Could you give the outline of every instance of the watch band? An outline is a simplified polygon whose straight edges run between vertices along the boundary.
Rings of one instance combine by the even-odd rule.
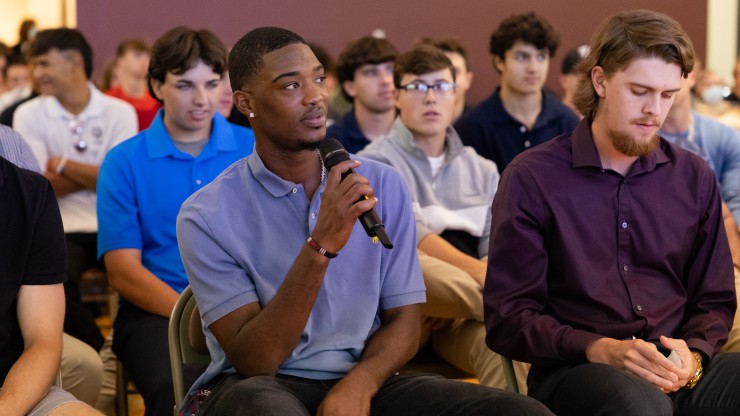
[[[703,368],[702,364],[703,358],[700,352],[695,351],[691,351],[693,357],[696,362],[697,366],[696,371],[693,376],[693,377],[688,380],[684,388],[689,389],[693,389],[702,377],[703,373]]]

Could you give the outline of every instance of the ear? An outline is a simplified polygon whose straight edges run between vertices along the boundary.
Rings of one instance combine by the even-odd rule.
[[[595,91],[599,97],[605,97],[605,88],[606,76],[603,68],[599,66],[595,66],[591,71],[591,80]]]
[[[689,90],[693,89],[696,83],[696,71],[691,71],[693,72],[689,73],[686,79],[687,79],[687,86]]]
[[[356,91],[354,81],[347,80],[342,83],[342,87],[347,94],[348,95],[354,98],[356,95]]]
[[[504,62],[500,57],[496,55],[492,55],[492,59],[493,65],[496,70],[498,73],[502,73],[503,71],[504,66]]]
[[[399,102],[400,90],[398,89],[394,89],[394,104],[396,108],[400,110]]]
[[[240,89],[233,93],[233,102],[238,111],[245,115],[249,115],[251,113],[256,114],[258,113],[255,108],[254,98],[251,93]],[[254,116],[257,117],[257,115]]]
[[[156,97],[159,101],[163,101],[161,90],[163,84],[159,80],[153,79],[151,79],[150,82],[152,91],[153,91]]]

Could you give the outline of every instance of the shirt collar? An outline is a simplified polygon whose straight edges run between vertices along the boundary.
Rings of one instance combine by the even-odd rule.
[[[92,118],[102,115],[104,106],[102,102],[103,98],[103,94],[95,86],[95,85],[88,81],[87,84],[90,94],[88,103],[81,113],[76,116],[67,111],[55,96],[44,96],[47,109],[52,116],[69,120],[76,118],[86,121]]]
[[[594,167],[602,169],[602,165],[594,141],[591,128],[591,123],[584,117],[571,134],[572,156],[572,165],[574,168],[585,167]],[[646,156],[640,157],[630,171],[630,174],[653,171],[657,165],[670,161],[664,150],[667,144],[661,137],[659,146],[655,151]]]
[[[256,151],[247,157],[247,162],[250,170],[254,178],[258,182],[269,192],[276,198],[285,196],[291,193],[297,188],[302,189],[302,185],[291,182],[283,179],[268,169],[266,167]],[[324,189],[326,180],[322,182],[316,192],[322,193]],[[317,152],[317,157],[319,157]]]
[[[148,155],[153,158],[172,156],[178,158],[182,158],[193,157],[180,151],[175,147],[169,134],[166,129],[163,120],[165,108],[161,108],[157,113],[149,128],[145,131]],[[201,153],[198,158],[211,156],[218,152],[226,152],[238,150],[238,138],[229,124],[217,111],[212,120],[212,130],[208,142]]]
[[[394,122],[388,137],[398,137],[398,140],[403,147],[408,151],[418,151],[424,154],[422,150],[418,148],[411,132],[401,120],[399,115]],[[457,132],[452,126],[448,126],[445,133],[445,152],[448,159],[451,159],[464,151],[464,146]]]
[[[553,94],[543,89],[541,90],[542,98],[542,106],[535,122],[535,127],[541,124],[546,124],[552,119],[562,117],[562,114],[554,110],[560,105],[559,99]],[[513,122],[519,124],[523,124],[508,113],[503,105],[500,94],[501,87],[499,85],[490,98],[490,102],[492,110],[488,116],[495,122]]]

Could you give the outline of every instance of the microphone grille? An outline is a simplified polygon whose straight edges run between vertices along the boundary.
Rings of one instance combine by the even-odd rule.
[[[343,161],[350,159],[349,154],[343,146],[337,139],[331,138],[327,138],[321,142],[319,146],[319,151],[323,161],[327,170],[331,170],[334,166]]]

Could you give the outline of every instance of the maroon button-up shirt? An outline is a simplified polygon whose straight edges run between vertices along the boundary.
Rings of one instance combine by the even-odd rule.
[[[689,346],[711,357],[726,341],[736,308],[733,268],[722,218],[718,185],[710,168],[702,159],[661,139],[660,148],[637,161],[626,176],[602,168],[588,122],[584,119],[573,133],[560,136],[517,157],[504,171],[493,205],[488,271],[484,291],[487,343],[495,351],[514,359],[539,364],[574,364],[586,362],[585,348],[592,342],[603,337],[626,339],[634,337],[654,341],[661,335],[685,340]]]

